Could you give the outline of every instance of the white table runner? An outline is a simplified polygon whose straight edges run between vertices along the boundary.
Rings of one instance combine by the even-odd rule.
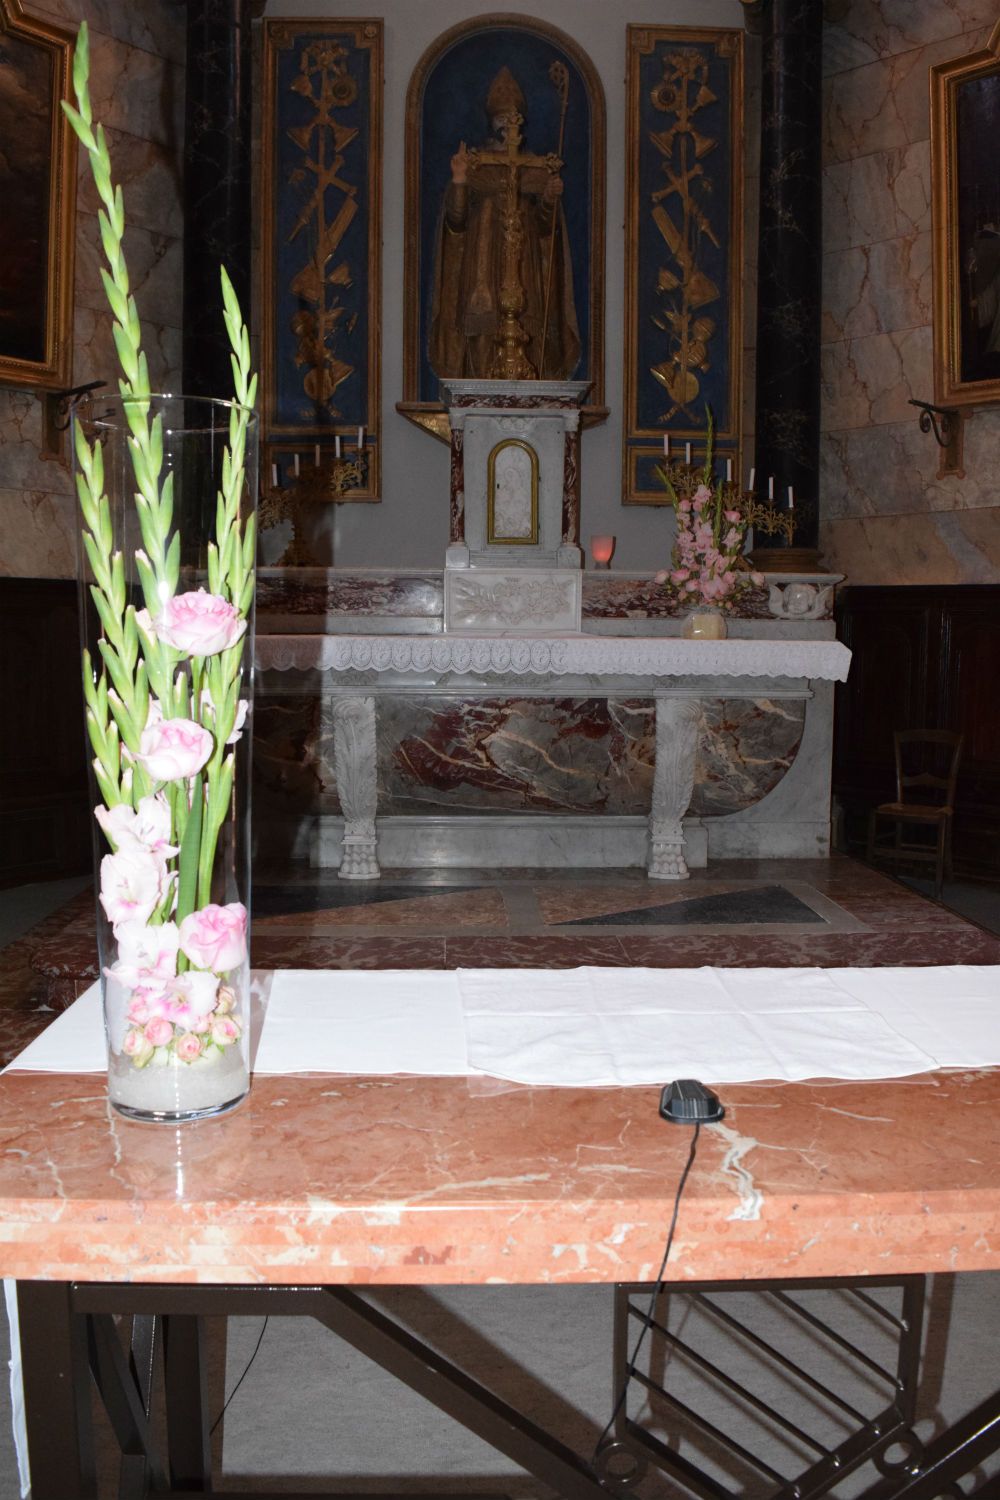
[[[898,1077],[939,1068],[1000,1066],[1000,967],[954,967],[835,969],[635,969],[400,971],[258,971],[254,977],[254,1069],[257,1074],[332,1073],[364,1074],[487,1075],[540,1086],[650,1085],[689,1075],[716,1084],[775,1079]],[[63,1072],[101,1072],[106,1066],[99,993],[95,984],[15,1059],[12,1069]]]

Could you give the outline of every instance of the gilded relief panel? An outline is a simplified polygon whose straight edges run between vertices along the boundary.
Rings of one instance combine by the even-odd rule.
[[[664,436],[692,444],[695,463],[703,457],[707,406],[714,414],[718,456],[738,458],[742,351],[742,32],[731,30],[630,26],[628,32],[627,108],[625,414],[623,446],[623,502],[664,505],[668,498],[654,471],[663,454]]]
[[[362,472],[343,499],[372,501],[380,497],[381,169],[383,23],[379,20],[268,20],[264,22],[262,306],[264,310],[262,401],[269,462],[277,463],[282,484],[290,479],[299,445],[307,461],[318,471],[345,446]]]

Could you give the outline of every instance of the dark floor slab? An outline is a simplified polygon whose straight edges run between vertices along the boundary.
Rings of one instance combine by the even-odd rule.
[[[445,939],[446,968],[570,968],[586,966],[605,967],[624,967],[628,962],[618,938],[564,937],[543,935],[514,937],[449,937]]]
[[[255,967],[275,969],[347,969],[370,970],[393,969],[443,969],[447,967],[444,938],[315,938],[300,936],[277,938],[265,936],[252,939],[252,960]]]
[[[709,967],[734,968],[930,966],[955,964],[1000,965],[1000,941],[969,925],[957,932],[913,931],[907,934],[858,933],[776,936],[731,936],[708,934],[684,936],[625,935],[620,940],[629,964],[648,967]]]
[[[413,883],[400,884],[381,881],[350,881],[337,879],[332,881],[318,881],[313,884],[264,885],[254,887],[252,906],[254,916],[265,917],[379,904],[401,900],[409,901],[422,898],[464,893],[479,888],[479,883],[426,885]]]
[[[781,885],[770,885],[679,900],[654,906],[634,908],[559,923],[559,927],[582,926],[725,926],[741,924],[816,924],[826,921],[816,911]]]

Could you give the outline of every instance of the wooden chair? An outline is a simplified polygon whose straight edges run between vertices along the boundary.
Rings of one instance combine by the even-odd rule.
[[[868,861],[884,860],[891,863],[933,862],[935,869],[934,896],[940,897],[945,872],[951,876],[951,842],[957,773],[962,747],[962,735],[946,730],[895,731],[896,801],[880,804],[870,813],[867,852]],[[891,844],[879,832],[880,819],[891,823]],[[912,837],[921,829],[934,831],[934,842]],[[912,829],[910,839],[904,836]]]

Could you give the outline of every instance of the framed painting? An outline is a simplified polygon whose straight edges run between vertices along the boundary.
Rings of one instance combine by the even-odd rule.
[[[69,386],[72,372],[72,303],[75,221],[75,139],[59,105],[70,96],[73,35],[48,22],[27,17],[18,0],[0,0],[0,204],[0,384],[50,389]]]
[[[604,419],[604,198],[605,110],[602,86],[591,61],[570,37],[543,22],[513,14],[479,16],[445,31],[421,57],[410,80],[406,113],[404,340],[403,398],[397,410],[446,441],[449,429],[439,387],[443,380],[512,378],[500,369],[504,320],[513,314],[523,379],[591,381],[583,423]]]
[[[931,131],[934,310],[935,398],[945,408],[1000,402],[1000,175],[997,168],[997,141],[1000,136],[1000,22],[983,50],[931,68]]]
[[[296,457],[317,469],[328,468],[344,443],[360,464],[363,477],[335,499],[346,501],[380,500],[381,444],[381,217],[383,26],[381,19],[337,19],[264,20],[261,285],[262,329],[262,409],[267,462],[277,467],[281,484],[291,480]]]
[[[691,445],[695,463],[704,455],[707,407],[714,413],[717,455],[738,460],[741,417],[743,229],[743,34],[740,30],[630,25],[627,38],[626,285],[624,360],[623,503],[653,505],[670,503],[653,470],[663,457],[664,438]]]

